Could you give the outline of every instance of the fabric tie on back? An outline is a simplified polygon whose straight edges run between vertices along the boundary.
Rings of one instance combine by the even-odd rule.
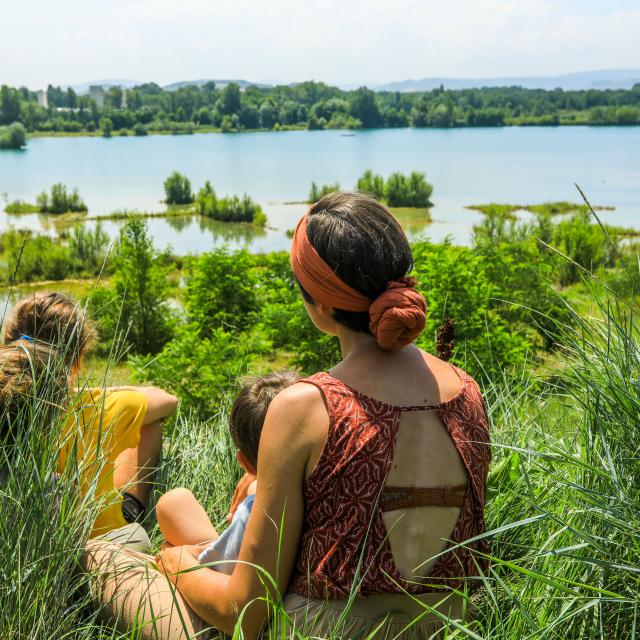
[[[426,304],[424,298],[415,288],[415,278],[404,277],[399,281],[389,282],[386,290],[375,299],[371,299],[342,281],[333,270],[319,255],[309,240],[307,234],[308,212],[299,221],[294,234],[291,251],[291,265],[295,275],[303,288],[316,302],[320,302],[334,309],[355,312],[368,312],[370,316],[370,329],[381,348],[391,351],[397,351],[415,340],[424,328],[426,320]]]

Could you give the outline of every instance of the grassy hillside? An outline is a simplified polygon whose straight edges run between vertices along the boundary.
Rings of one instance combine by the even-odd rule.
[[[419,243],[414,246],[417,274],[431,314],[421,345],[434,350],[436,330],[447,316],[456,324],[455,361],[473,373],[483,386],[492,423],[493,455],[487,510],[492,564],[479,589],[470,596],[478,611],[475,621],[450,623],[450,638],[610,639],[635,637],[640,601],[640,372],[637,246],[618,244],[579,215],[559,222],[544,218],[528,227],[490,216],[477,230],[474,248]],[[109,281],[87,292],[87,302],[103,334],[101,349],[85,365],[85,376],[94,384],[121,381],[128,375],[167,386],[182,398],[179,416],[166,427],[164,457],[157,479],[156,495],[175,485],[188,486],[203,501],[214,522],[223,527],[228,502],[239,473],[227,430],[227,413],[239,375],[288,365],[306,372],[328,367],[338,356],[335,342],[316,333],[306,318],[284,254],[259,256],[221,251],[176,261],[156,252],[146,237],[143,222],[130,222],[112,258]],[[82,588],[84,577],[74,571],[95,504],[74,494],[72,472],[56,487],[60,508],[56,514],[45,487],[56,460],[55,429],[39,410],[47,398],[36,398],[17,447],[0,447],[0,459],[10,472],[0,488],[0,638],[134,639],[136,633],[122,634],[100,623]],[[276,604],[274,637],[283,614]],[[152,513],[147,526],[159,543]]]

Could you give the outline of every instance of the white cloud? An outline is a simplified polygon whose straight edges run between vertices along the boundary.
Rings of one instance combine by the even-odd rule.
[[[538,75],[585,69],[640,66],[640,10],[632,0],[611,0],[605,3],[594,0],[395,0],[316,0],[236,0],[228,3],[215,0],[63,0],[33,0],[29,3],[0,0],[0,13],[7,22],[0,45],[0,82],[38,87],[50,82],[71,83],[100,78],[131,78],[165,83],[181,79],[208,77],[230,77],[283,82],[313,78],[333,83],[361,82],[371,84],[400,79],[438,75],[459,76]]]

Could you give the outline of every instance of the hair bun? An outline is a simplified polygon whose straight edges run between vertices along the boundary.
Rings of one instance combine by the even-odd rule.
[[[397,351],[411,343],[417,338],[424,328],[426,320],[426,304],[424,298],[415,288],[415,278],[406,277],[398,281],[389,282],[386,290],[372,302],[369,309],[370,321],[369,327],[381,348],[391,351]]]

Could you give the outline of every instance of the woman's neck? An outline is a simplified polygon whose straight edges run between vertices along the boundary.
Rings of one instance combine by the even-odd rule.
[[[371,335],[352,331],[344,327],[339,327],[337,333],[339,339],[341,352],[343,361],[349,360],[379,350],[375,337]]]

